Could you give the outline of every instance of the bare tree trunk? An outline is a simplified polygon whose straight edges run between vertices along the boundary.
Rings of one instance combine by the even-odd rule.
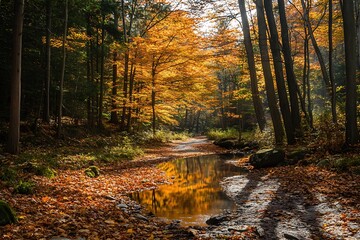
[[[287,144],[295,144],[295,138],[294,129],[292,121],[288,98],[284,78],[283,69],[280,48],[279,43],[279,39],[275,21],[272,6],[272,1],[265,1],[264,4],[265,9],[269,27],[271,37],[270,38],[270,45],[273,57],[273,62],[274,66],[279,97],[280,107],[284,123],[287,140]]]
[[[258,21],[259,41],[259,45],[261,57],[262,66],[264,74],[265,81],[265,85],[270,113],[274,129],[275,139],[276,144],[282,144],[284,139],[284,132],[280,113],[278,108],[277,103],[276,95],[271,71],[269,54],[268,51],[267,39],[266,30],[266,24],[265,17],[264,13],[263,0],[256,0],[257,17]]]
[[[320,49],[315,38],[314,34],[309,17],[309,8],[310,7],[306,6],[305,0],[301,0],[303,11],[303,15],[306,26],[308,30],[308,33],[310,37],[311,41],[319,62],[323,78],[328,94],[330,97],[331,108],[332,108],[333,119],[336,119],[336,116],[334,116],[334,112],[336,115],[336,106],[333,105],[333,101],[335,93],[331,83],[330,80],[328,72],[326,68],[325,62],[320,50]]]
[[[125,130],[126,110],[126,104],[128,84],[129,66],[129,49],[126,49],[125,53],[124,62],[124,66],[123,85],[123,98],[124,98],[123,102],[121,120],[120,124],[120,128],[121,130]],[[121,1],[122,23],[124,39],[124,43],[128,43],[128,33],[127,35],[128,30],[126,25],[125,6],[124,0],[121,0]]]
[[[62,42],[62,53],[63,57],[62,61],[61,74],[60,80],[59,95],[58,114],[58,120],[57,137],[60,138],[62,129],[62,116],[63,96],[63,88],[65,75],[66,57],[66,40],[67,36],[68,20],[68,0],[65,0],[65,7],[64,26],[64,30]]]
[[[89,39],[87,45],[87,80],[89,85],[92,86],[94,83],[94,63],[93,48],[93,44],[91,26],[91,18],[90,13],[88,13],[87,20],[87,35]],[[90,128],[94,127],[94,98],[94,94],[95,93],[91,92],[88,97],[87,100],[87,123]]]
[[[245,48],[247,53],[247,57],[250,74],[251,87],[252,97],[257,122],[261,131],[263,131],[265,127],[266,123],[263,107],[259,93],[258,87],[258,83],[256,73],[256,69],[252,44],[250,34],[249,24],[246,11],[245,4],[245,0],[238,0],[239,7],[241,15],[242,23],[242,27],[244,36],[244,40]]]
[[[151,74],[152,78],[152,88],[151,97],[152,115],[152,126],[153,136],[155,136],[156,132],[156,111],[155,107],[156,101],[156,79],[155,81],[156,75],[156,68],[154,60],[153,61],[152,66],[152,70]]]
[[[46,54],[46,66],[45,87],[44,107],[43,112],[43,121],[47,123],[51,122],[50,121],[50,93],[51,73],[51,42],[50,44],[51,36],[51,25],[52,5],[52,0],[47,0],[46,3]]]
[[[357,64],[359,75],[360,73],[360,1],[355,1],[356,20],[356,24],[357,40]]]
[[[133,101],[133,92],[135,79],[136,71],[136,67],[134,62],[132,62],[131,65],[130,69],[129,94],[129,104],[130,106],[128,107],[127,124],[127,128],[126,126],[127,131],[130,131],[132,123],[132,113],[133,109],[132,105]]]
[[[113,54],[113,70],[112,89],[112,97],[111,102],[112,100],[111,109],[112,107],[111,112],[110,122],[116,124],[120,123],[119,122],[118,115],[118,105],[116,101],[117,95],[117,81],[118,77],[117,54],[116,49]],[[114,14],[114,28],[116,32],[118,31],[119,23],[119,14],[116,7]]]
[[[329,51],[329,75],[331,87],[331,99],[332,119],[333,123],[337,123],[336,103],[336,88],[334,79],[333,64],[333,29],[332,31],[333,23],[333,1],[329,0],[329,10],[328,31]]]
[[[297,95],[298,91],[298,86],[296,80],[296,78],[293,67],[293,62],[291,53],[290,42],[288,34],[288,28],[286,16],[286,11],[284,3],[284,0],[278,0],[279,13],[280,17],[281,28],[282,42],[283,51],[285,63],[285,67],[287,79],[289,93],[291,110],[291,115],[294,128],[297,134],[301,134],[302,130],[301,129],[301,120],[299,107],[299,103]]]
[[[357,98],[356,69],[357,60],[356,49],[356,28],[354,14],[354,6],[352,0],[343,1],[343,21],[344,31],[345,51],[346,73],[346,143],[350,145],[355,144],[359,142],[359,134],[357,126]]]
[[[23,30],[24,8],[24,0],[15,0],[15,15],[13,33],[12,68],[11,83],[11,87],[10,94],[11,92],[10,113],[9,136],[8,138],[7,151],[13,154],[18,154],[20,150],[19,142],[20,140],[20,121],[21,99],[21,77],[22,55],[22,44]]]
[[[105,13],[102,13],[102,21],[101,36],[101,40],[100,67],[100,79],[99,86],[100,84],[99,92],[100,90],[99,99],[99,105],[98,122],[98,126],[100,129],[103,128],[102,116],[103,114],[103,108],[104,82],[104,68],[105,48]]]
[[[112,106],[110,122],[115,124],[118,123],[117,105],[116,101],[117,93],[117,77],[118,79],[117,73],[118,69],[117,62],[117,55],[116,50],[113,54],[113,70],[112,89]]]

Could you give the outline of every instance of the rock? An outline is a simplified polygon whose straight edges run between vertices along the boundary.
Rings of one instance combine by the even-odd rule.
[[[305,157],[309,152],[307,149],[302,149],[300,148],[288,153],[286,157],[289,164],[295,164],[299,162],[299,161],[304,159]]]
[[[284,234],[285,239],[292,240],[299,240],[299,238],[289,234],[285,233]]]
[[[195,229],[191,228],[187,230],[193,235],[191,236],[197,237],[199,235],[199,231]]]
[[[237,226],[232,226],[228,228],[228,232],[229,231],[245,232],[248,231],[249,227],[250,226],[244,225],[241,225]]]
[[[1,201],[0,199],[0,226],[3,226],[9,224],[15,223],[17,222],[16,215],[12,208],[4,201]]]
[[[148,222],[149,221],[148,218],[147,218],[144,216],[140,214],[135,214],[134,216],[140,220],[147,221]]]
[[[118,200],[114,197],[110,196],[104,196],[105,199],[111,200],[115,201],[113,200]]]
[[[261,168],[274,167],[278,165],[280,163],[284,162],[285,158],[285,153],[283,150],[279,149],[263,149],[258,151],[254,154],[250,156],[249,163],[256,168]]]
[[[330,161],[327,159],[323,159],[321,160],[317,163],[318,168],[319,167],[324,168],[329,168],[331,165]]]
[[[128,205],[124,204],[118,204],[117,207],[123,209],[129,208],[128,207]]]
[[[228,220],[228,217],[227,216],[223,216],[219,215],[221,216],[217,216],[209,218],[206,222],[206,224],[211,225],[219,226],[221,223]]]
[[[216,141],[215,140],[214,144],[221,147],[228,149],[232,149],[235,148],[236,145],[238,145],[238,140],[234,139],[221,139]]]
[[[247,152],[253,150],[254,148],[258,148],[258,146],[259,146],[257,142],[253,141],[245,142],[237,140],[239,139],[229,138],[224,138],[226,139],[221,139],[214,142],[215,145],[228,149],[236,149],[244,151],[242,152]]]

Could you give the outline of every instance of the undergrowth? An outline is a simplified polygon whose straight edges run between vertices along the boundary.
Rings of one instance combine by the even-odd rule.
[[[242,138],[240,139],[247,141],[252,139],[253,133],[248,131],[239,133],[240,132],[236,129],[234,128],[230,128],[225,130],[219,129],[210,129],[206,134],[209,139],[212,140],[229,139],[239,139],[240,136]]]
[[[156,130],[155,134],[151,131],[147,131],[143,132],[136,136],[136,140],[140,142],[141,143],[155,143],[153,142],[160,143],[166,143],[175,140],[185,140],[191,136],[188,132],[173,132],[166,130]]]

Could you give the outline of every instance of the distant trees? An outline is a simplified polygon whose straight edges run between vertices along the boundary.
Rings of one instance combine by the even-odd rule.
[[[302,131],[313,130],[318,126],[320,117],[332,116],[333,125],[340,129],[346,117],[346,141],[350,145],[358,142],[357,115],[357,71],[360,67],[359,40],[360,32],[359,1],[344,1],[334,0],[314,1],[300,0],[288,1],[240,0],[226,7],[219,2],[204,1],[188,8],[193,14],[203,10],[206,4],[214,4],[224,12],[229,11],[230,18],[216,18],[213,30],[203,34],[196,19],[185,11],[178,9],[178,3],[173,1],[87,0],[60,1],[46,0],[35,0],[28,6],[25,19],[20,13],[25,1],[12,0],[0,2],[0,78],[0,114],[1,126],[6,126],[5,121],[10,123],[8,148],[9,152],[18,152],[20,118],[37,127],[40,118],[50,126],[57,126],[60,136],[62,123],[85,123],[89,129],[106,127],[110,123],[117,129],[128,132],[150,130],[154,132],[163,127],[200,131],[209,127],[253,128],[257,124],[261,131],[268,131],[266,120],[269,114],[272,124],[276,144],[282,144],[285,132],[287,144],[292,144],[302,137]],[[240,16],[238,29],[234,29],[231,20]],[[25,23],[22,35],[21,20]],[[66,17],[65,5],[68,9],[68,21]],[[12,12],[15,5],[17,10],[16,15]],[[14,18],[18,24],[13,28]],[[13,56],[13,62],[9,61],[9,56]]]

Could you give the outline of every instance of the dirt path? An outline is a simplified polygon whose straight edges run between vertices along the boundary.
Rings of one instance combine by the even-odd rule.
[[[169,143],[162,147],[148,146],[145,156],[130,162],[101,168],[101,175],[97,178],[86,178],[83,170],[59,170],[57,178],[51,179],[35,176],[31,179],[37,186],[34,194],[30,195],[14,194],[12,188],[0,183],[0,198],[10,203],[18,213],[19,220],[17,224],[0,227],[0,239],[50,239],[54,240],[79,239],[215,239],[223,238],[242,239],[360,239],[359,227],[360,223],[360,177],[343,174],[338,174],[313,167],[283,167],[250,172],[246,175],[242,175],[224,179],[223,186],[229,196],[234,199],[238,207],[236,211],[223,215],[218,226],[183,228],[176,222],[164,221],[155,217],[127,197],[127,193],[156,187],[161,184],[167,183],[169,179],[154,165],[159,162],[181,157],[186,157],[224,152],[224,150],[215,146],[203,137]]]

